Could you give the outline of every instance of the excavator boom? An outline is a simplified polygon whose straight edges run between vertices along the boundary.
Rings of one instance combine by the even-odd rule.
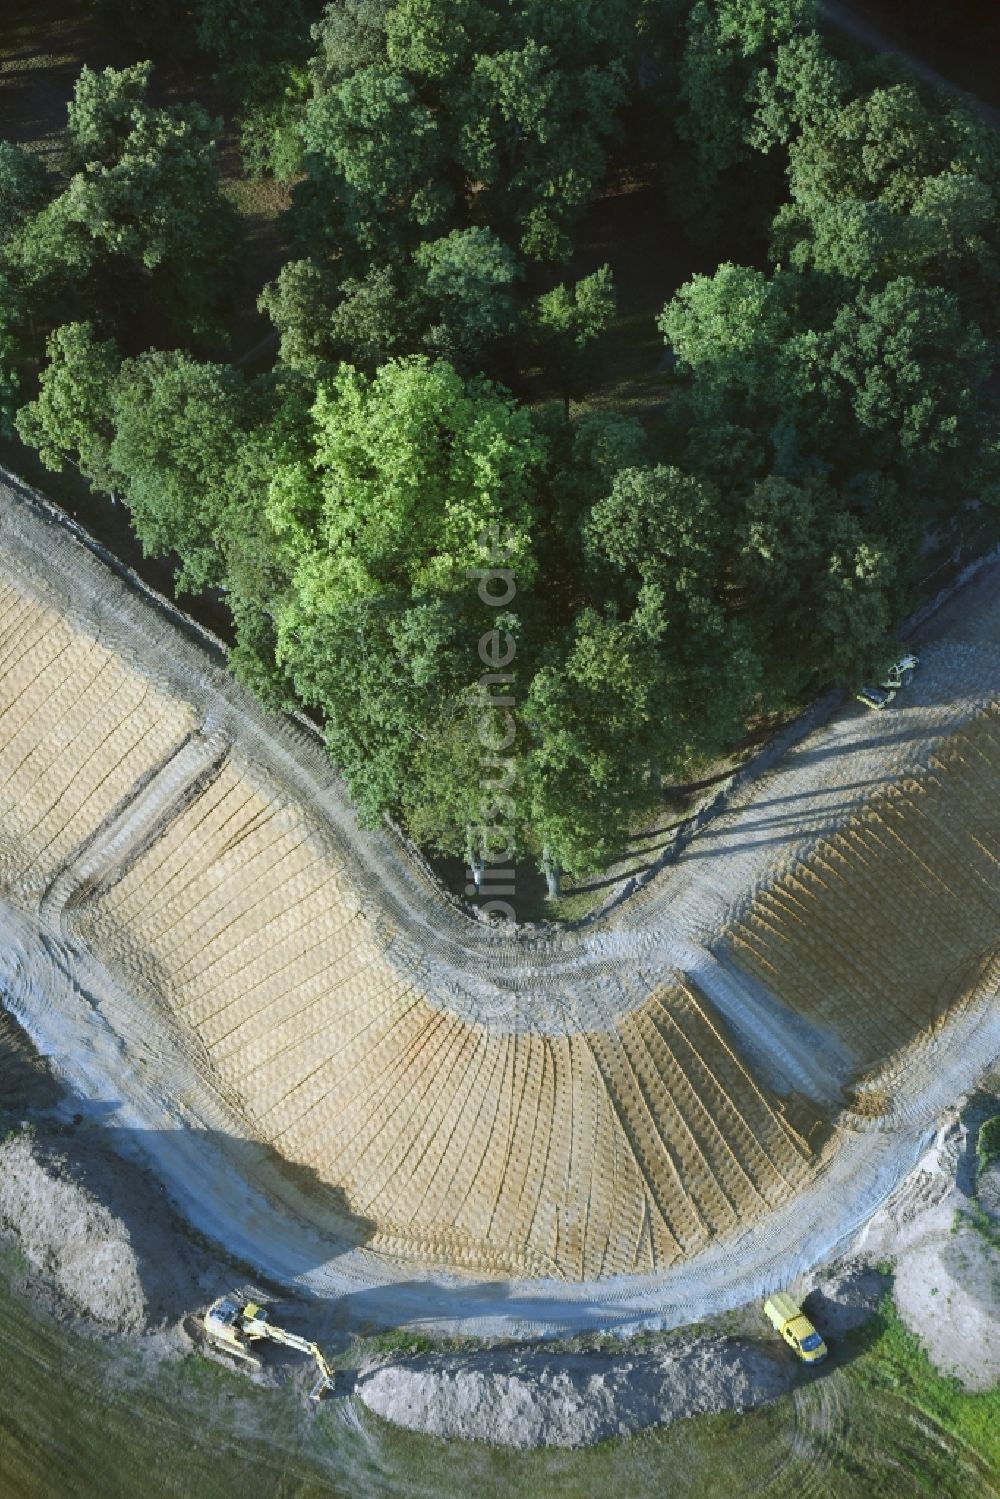
[[[319,1378],[310,1391],[310,1399],[319,1400],[324,1392],[334,1389],[334,1376],[318,1344],[307,1340],[280,1327],[267,1323],[266,1331],[263,1335],[280,1344],[294,1348],[312,1357],[319,1371]]]

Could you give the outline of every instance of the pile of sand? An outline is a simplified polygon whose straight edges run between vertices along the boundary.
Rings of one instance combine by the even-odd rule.
[[[182,1325],[184,1317],[208,1303],[226,1287],[227,1270],[184,1233],[162,1189],[149,1172],[110,1148],[102,1130],[45,1126],[22,1130],[0,1143],[0,1234],[10,1236],[19,1248],[41,1290],[47,1285],[63,1312],[67,1304],[89,1322],[125,1335],[163,1330],[186,1346]]]
[[[145,1324],[147,1307],[138,1265],[125,1224],[91,1197],[79,1184],[63,1173],[63,1163],[46,1152],[29,1131],[0,1144],[0,1230],[12,1235],[31,1266],[48,1278],[71,1303],[90,1318],[119,1330],[138,1330]]]
[[[794,1382],[796,1367],[779,1349],[715,1337],[681,1341],[656,1354],[627,1356],[491,1351],[470,1355],[425,1355],[397,1361],[360,1376],[355,1393],[376,1414],[404,1427],[449,1438],[460,1438],[517,1448],[545,1446],[578,1447],[698,1414],[748,1410],[777,1399]]]

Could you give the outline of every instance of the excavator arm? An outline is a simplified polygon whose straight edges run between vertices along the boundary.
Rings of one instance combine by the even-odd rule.
[[[308,1394],[311,1400],[318,1401],[324,1393],[334,1389],[334,1374],[317,1344],[274,1324],[259,1314],[248,1319],[245,1324],[248,1335],[253,1338],[264,1337],[272,1341],[305,1353],[313,1359],[320,1375]]]
[[[212,1342],[229,1353],[259,1367],[259,1362],[249,1350],[255,1342],[266,1339],[300,1351],[312,1358],[320,1375],[309,1392],[310,1400],[319,1401],[323,1394],[334,1389],[334,1374],[317,1344],[270,1322],[267,1310],[255,1302],[244,1302],[237,1296],[223,1296],[211,1305],[204,1319],[205,1331]]]

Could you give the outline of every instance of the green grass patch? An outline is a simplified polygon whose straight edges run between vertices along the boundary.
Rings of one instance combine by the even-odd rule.
[[[977,1172],[981,1173],[1000,1158],[1000,1113],[981,1123],[977,1138]]]
[[[400,1329],[391,1329],[364,1338],[356,1347],[371,1355],[394,1354],[409,1356],[439,1351],[443,1347],[442,1343],[427,1336]]]
[[[875,1407],[884,1396],[890,1394],[926,1416],[977,1455],[994,1474],[1000,1475],[1000,1386],[982,1394],[968,1394],[956,1379],[939,1374],[933,1367],[917,1338],[905,1328],[891,1299],[887,1298],[880,1312],[876,1335],[851,1371],[851,1376],[871,1397]]]

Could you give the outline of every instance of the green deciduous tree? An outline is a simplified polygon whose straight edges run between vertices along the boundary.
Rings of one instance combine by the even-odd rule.
[[[368,373],[373,373],[390,359],[410,351],[418,344],[421,313],[411,288],[401,283],[401,276],[389,267],[375,267],[360,279],[349,277],[341,284],[340,297],[330,317],[330,333],[339,356]]]
[[[946,171],[962,172],[994,185],[997,179],[1000,149],[989,126],[966,106],[954,101],[925,103],[917,87],[909,84],[877,89],[851,101],[829,119],[804,131],[790,148],[790,187],[793,200],[808,213],[815,207],[849,199],[881,201],[894,210],[912,211],[928,180]]]
[[[616,309],[616,294],[610,267],[606,265],[571,286],[560,284],[539,298],[536,306],[535,321],[541,356],[545,367],[560,389],[567,407],[571,398],[582,396],[593,374],[593,363],[599,338],[611,325]]]
[[[439,121],[406,77],[371,66],[357,72],[310,102],[302,128],[308,181],[298,193],[300,220],[307,238],[334,243],[344,236],[356,246],[360,266],[374,250],[386,256],[424,230],[445,221],[452,197],[444,173]],[[329,223],[330,201],[335,203],[339,220]]]
[[[850,71],[845,64],[831,55],[818,33],[809,31],[792,34],[776,48],[772,67],[760,67],[753,78],[747,96],[753,112],[750,122],[743,126],[745,138],[757,150],[766,152],[779,145],[785,146],[804,129],[821,130],[827,128],[841,106],[850,86]]]
[[[771,451],[764,461],[788,474],[803,473],[818,462],[845,484],[853,472],[870,471],[905,479],[911,504],[937,523],[961,511],[960,496],[989,498],[994,492],[993,457],[989,436],[991,401],[988,384],[991,361],[987,344],[952,292],[900,275],[880,286],[859,288],[796,272],[779,272],[771,278],[756,270],[728,266],[711,278],[694,278],[665,310],[660,324],[692,377],[684,408],[696,422],[737,424],[763,436]]]
[[[386,65],[387,61],[386,32],[387,18],[392,8],[392,0],[332,0],[312,29],[312,36],[316,44],[311,69],[319,94],[325,92],[361,69]]]
[[[527,585],[533,576],[530,496],[545,451],[528,415],[485,381],[464,382],[450,366],[416,359],[389,363],[370,381],[346,366],[318,391],[307,447],[277,463],[266,510],[290,583],[275,610],[277,654],[301,698],[322,710],[332,750],[367,814],[412,809],[429,837],[438,803],[437,846],[464,853],[466,835],[455,809],[474,805],[478,783],[460,784],[442,776],[441,755],[451,755],[457,777],[475,727],[474,687],[483,670],[476,644],[496,616],[479,601],[475,570],[489,567],[488,527],[502,526],[510,555],[506,564]]]
[[[392,66],[405,73],[417,75],[433,83],[442,83],[467,69],[474,57],[484,51],[500,29],[502,23],[494,7],[476,0],[398,0],[387,12],[385,22],[387,53]]]
[[[651,469],[624,470],[617,475],[609,496],[594,507],[584,540],[593,561],[603,566],[605,588],[621,610],[638,608],[642,600],[656,600],[660,618],[660,719],[657,726],[659,762],[666,767],[682,765],[692,754],[715,751],[736,732],[757,689],[760,675],[744,625],[734,620],[727,599],[733,516],[725,498],[712,486],[675,468],[661,465]]]
[[[564,259],[570,244],[566,235],[596,190],[605,170],[607,148],[617,129],[617,113],[623,103],[626,73],[617,61],[576,70],[564,69],[554,48],[529,35],[522,46],[480,56],[458,98],[458,161],[470,181],[479,184],[483,210],[502,234],[518,241],[524,254],[535,260]]]
[[[101,7],[152,56],[188,60],[199,51],[227,81],[232,82],[232,74],[265,58],[284,58],[305,52],[309,34],[308,15],[317,9],[309,0],[101,0]]]
[[[533,259],[558,259],[566,252],[569,231],[601,181],[625,96],[628,68],[635,50],[635,13],[627,0],[604,5],[540,5],[531,0],[501,6],[494,0],[402,0],[393,6],[352,0],[329,7],[314,32],[319,48],[313,67],[316,94],[305,121],[307,186],[300,193],[299,228],[307,248],[340,249],[344,238],[357,240],[363,254],[392,255],[396,241],[378,239],[374,228],[390,200],[415,241],[475,225],[489,227],[501,240]],[[341,205],[331,215],[331,198]]]
[[[725,263],[711,276],[696,276],[682,287],[662,312],[658,326],[683,368],[697,373],[696,389],[705,402],[715,403],[730,392],[741,392],[750,400],[759,391],[773,394],[783,347],[796,326],[795,278],[778,275],[769,277],[757,269]]]
[[[109,455],[114,429],[111,406],[122,355],[113,342],[98,339],[91,324],[75,323],[58,328],[49,335],[46,349],[48,362],[42,374],[38,397],[18,411],[16,426],[21,439],[38,450],[44,466],[58,472],[66,459],[72,462],[100,488],[113,489],[115,481]]]
[[[23,224],[40,210],[51,193],[45,168],[38,158],[8,141],[0,140],[0,245],[22,228]]]
[[[151,66],[145,63],[124,70],[82,71],[69,110],[67,160],[73,172],[64,191],[28,220],[7,246],[8,262],[20,278],[60,309],[88,291],[89,310],[106,321],[127,325],[143,290],[175,322],[200,333],[217,328],[219,306],[228,285],[235,239],[233,211],[217,191],[214,125],[196,104],[157,110],[146,102]]]
[[[467,588],[466,570],[479,564],[483,550],[477,538],[489,524],[502,519],[509,529],[510,565],[523,571],[529,568],[532,476],[544,453],[527,413],[485,381],[464,382],[448,364],[412,359],[390,362],[370,381],[347,366],[320,388],[313,411],[315,451],[310,464],[320,480],[304,486],[300,469],[274,483],[268,509],[275,529],[301,558],[309,590],[318,589],[332,602],[379,591],[387,584],[443,592]]]
[[[287,182],[293,181],[302,171],[304,148],[302,124],[310,93],[310,81],[307,69],[299,62],[275,65],[248,74],[244,86],[245,104],[240,117],[240,150],[246,170],[255,178],[271,177]]]
[[[738,528],[740,548],[734,571],[745,611],[752,621],[774,699],[799,692],[813,680],[857,681],[884,668],[895,620],[906,599],[899,578],[898,558],[916,537],[896,535],[893,545],[851,510],[848,500],[819,478],[797,482],[771,477],[755,484],[747,496]]]
[[[790,148],[792,202],[781,210],[774,225],[774,253],[782,260],[856,282],[875,284],[905,274],[955,290],[972,313],[990,323],[1000,309],[1000,265],[997,254],[997,232],[1000,221],[1000,153],[992,132],[960,103],[924,100],[911,84],[877,90],[844,106],[822,125],[809,125]]]
[[[225,540],[252,514],[252,504],[240,504],[248,497],[236,481],[241,444],[262,415],[253,389],[239,371],[229,366],[201,363],[182,353],[154,351],[125,362],[114,385],[112,416],[115,431],[108,458],[130,507],[133,524],[147,554],[178,553],[180,562],[177,585],[180,590],[195,591],[226,582]]]
[[[239,467],[243,447],[269,409],[263,394],[232,367],[200,363],[182,352],[153,351],[123,362],[114,342],[99,340],[89,324],[71,324],[55,330],[48,340],[48,363],[41,376],[39,396],[19,411],[16,424],[21,438],[38,449],[43,462],[57,471],[67,458],[100,488],[125,497],[136,532],[147,554],[179,556],[178,588],[197,591],[226,581],[226,540],[248,526],[261,508],[257,479],[257,504],[249,503]]]
[[[304,50],[308,29],[305,6],[301,0],[194,0],[195,37],[198,47],[221,67],[239,68],[264,58],[292,56]]]
[[[335,346],[330,327],[331,310],[337,298],[336,280],[328,268],[310,259],[286,261],[274,282],[265,287],[258,300],[258,309],[268,315],[280,335],[280,356],[284,364],[298,368],[309,368],[332,359],[335,355]]]
[[[575,621],[568,648],[553,647],[546,663],[534,674],[523,711],[532,739],[524,770],[529,825],[534,841],[555,867],[573,874],[586,874],[621,853],[632,819],[654,801],[654,792],[647,768],[658,743],[662,708],[657,653],[664,625],[658,600],[646,595],[628,621],[609,619],[594,609],[583,609]]]
[[[750,161],[752,142],[765,145],[788,129],[789,109],[804,92],[793,75],[809,61],[800,50],[786,50],[813,28],[819,11],[814,0],[695,0],[686,18],[686,41],[679,68],[681,109],[676,129],[689,148],[688,169],[675,181],[675,194],[682,197],[693,223],[716,227],[725,214],[726,200],[737,186],[732,171]],[[763,117],[755,119],[752,110],[755,103],[763,110]],[[781,52],[784,64],[779,83],[777,58]],[[759,172],[752,179],[759,188]],[[741,211],[747,199],[740,197]]]
[[[978,475],[987,414],[984,402],[992,364],[988,346],[979,329],[963,320],[956,297],[942,288],[919,287],[908,277],[890,282],[883,291],[863,295],[836,315],[827,344],[828,354],[822,388],[827,395],[843,391],[858,429],[872,440],[879,461],[872,466],[887,471],[895,461],[904,464],[908,476],[929,491],[957,480],[965,486]]]
[[[13,423],[19,400],[21,384],[18,366],[22,355],[22,334],[25,312],[23,296],[4,274],[0,271],[0,435],[10,437],[14,431]]]
[[[427,346],[433,352],[465,368],[481,367],[490,347],[516,330],[518,313],[514,292],[521,273],[513,252],[488,229],[479,227],[454,231],[442,238],[419,245],[413,258],[420,276],[420,295],[426,304]]]

